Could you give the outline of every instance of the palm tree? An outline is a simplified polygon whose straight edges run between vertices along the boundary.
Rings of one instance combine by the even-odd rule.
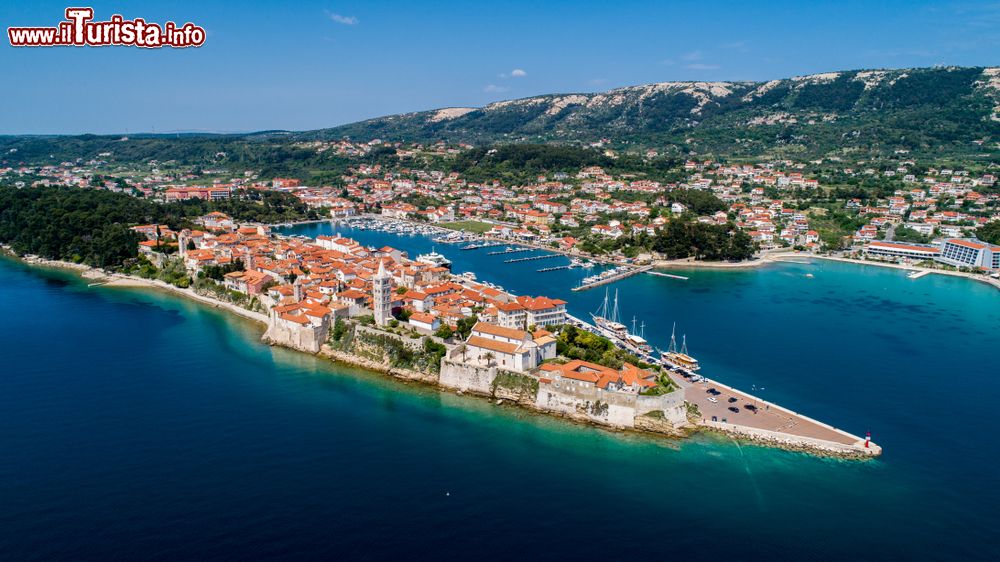
[[[487,352],[484,356],[487,361],[487,366],[492,366],[492,363],[495,358],[495,355],[491,352]]]

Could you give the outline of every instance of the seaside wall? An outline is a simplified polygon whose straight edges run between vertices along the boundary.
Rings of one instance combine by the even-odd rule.
[[[326,322],[318,326],[300,326],[279,320],[269,322],[267,329],[262,337],[262,341],[270,344],[286,346],[301,351],[312,353],[318,353],[326,340],[329,328]]]
[[[550,384],[541,384],[535,404],[541,409],[562,413],[572,418],[622,428],[635,428],[635,396],[622,393],[608,392],[601,392],[599,397],[596,388],[591,396],[580,395],[590,393],[564,392]]]
[[[682,388],[668,394],[656,396],[644,395],[636,396],[635,413],[636,417],[644,416],[652,412],[662,412],[664,419],[674,425],[682,425],[687,423],[687,407],[685,403],[685,394]]]
[[[622,392],[610,392],[591,387],[576,386],[560,388],[551,383],[542,383],[533,375],[512,372],[448,358],[442,358],[439,383],[443,387],[512,401],[529,407],[561,414],[577,420],[620,428],[636,428],[638,417],[651,414],[643,428],[651,431],[668,432],[687,423],[683,390],[660,396],[643,396]]]
[[[459,362],[442,358],[439,381],[442,386],[449,388],[493,396],[493,384],[497,374],[497,368]]]

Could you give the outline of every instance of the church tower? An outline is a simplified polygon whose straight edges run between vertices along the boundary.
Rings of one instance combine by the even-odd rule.
[[[372,279],[373,291],[373,301],[374,317],[378,326],[385,326],[392,318],[392,297],[391,293],[392,278],[385,268],[384,261],[380,259],[379,264],[378,271]]]

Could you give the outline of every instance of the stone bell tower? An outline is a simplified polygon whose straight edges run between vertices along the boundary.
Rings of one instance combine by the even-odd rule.
[[[372,279],[373,291],[373,301],[374,317],[378,326],[385,326],[392,318],[392,297],[391,293],[392,287],[392,278],[385,268],[384,261],[380,259],[378,270]]]

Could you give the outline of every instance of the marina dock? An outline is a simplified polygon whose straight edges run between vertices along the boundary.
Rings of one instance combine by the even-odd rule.
[[[478,244],[473,243],[463,247],[459,250],[473,250],[494,247],[503,246],[504,244],[497,242],[486,242]]]
[[[534,248],[512,248],[507,250],[488,252],[487,255],[499,255],[519,253],[530,252],[537,250]]]
[[[570,269],[573,267],[570,265],[565,265],[563,266],[559,266],[544,268],[535,271],[539,273]]]
[[[670,278],[682,280],[688,280],[688,277],[655,271],[650,270],[646,272],[651,275]]]
[[[599,275],[597,278],[589,282],[586,282],[577,287],[573,288],[572,291],[581,291],[586,290],[606,284],[615,282],[652,269],[652,266],[633,267],[623,266],[614,270],[607,270],[616,272],[612,274],[604,276]]]
[[[546,255],[534,256],[504,260],[504,263],[514,263],[555,258],[560,257],[565,257],[559,254],[548,254]]]

